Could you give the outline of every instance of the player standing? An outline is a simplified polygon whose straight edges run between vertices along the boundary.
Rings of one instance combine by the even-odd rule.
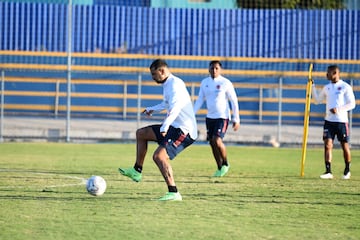
[[[340,68],[336,65],[332,65],[327,67],[327,78],[330,82],[322,88],[322,90],[318,93],[313,82],[312,91],[316,103],[320,103],[324,100],[326,100],[326,111],[325,120],[323,128],[324,153],[325,163],[325,173],[319,176],[323,179],[332,179],[333,175],[331,169],[332,156],[333,142],[336,134],[338,140],[341,144],[345,165],[343,176],[342,179],[350,179],[351,175],[350,171],[351,157],[350,148],[348,143],[349,139],[348,112],[349,111],[355,108],[355,97],[351,86],[342,80],[340,78]]]

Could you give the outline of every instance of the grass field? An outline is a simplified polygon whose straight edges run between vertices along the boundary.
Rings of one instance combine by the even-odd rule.
[[[215,170],[215,162],[207,145],[192,145],[172,162],[178,187],[183,197],[183,202],[160,202],[155,200],[168,190],[149,153],[145,163],[142,182],[136,183],[118,174],[117,168],[132,166],[134,162],[135,144],[77,144],[55,143],[2,143],[0,147],[0,239],[104,239],[281,239],[360,239],[360,150],[353,150],[352,180],[341,180],[344,165],[340,148],[334,149],[333,172],[336,178],[332,180],[320,180],[319,175],[324,171],[323,160],[323,149],[308,149],[304,177],[300,178],[301,149],[260,147],[228,146],[228,155],[231,167],[228,175],[223,178],[214,179],[210,177]],[[102,197],[93,197],[86,192],[83,181],[92,175],[100,175],[106,179],[109,188]],[[156,145],[150,145],[150,152],[154,149]]]

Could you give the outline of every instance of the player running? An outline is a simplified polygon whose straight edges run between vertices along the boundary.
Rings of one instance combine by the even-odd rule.
[[[230,166],[228,162],[226,148],[223,142],[223,139],[227,130],[229,121],[231,117],[229,102],[231,103],[231,109],[233,112],[233,130],[237,131],[240,125],[239,110],[237,96],[233,84],[226,78],[221,75],[222,65],[220,61],[211,61],[209,65],[209,70],[210,76],[202,80],[197,100],[194,105],[194,111],[195,113],[200,109],[206,99],[207,113],[206,117],[207,139],[211,147],[213,155],[216,161],[217,169],[213,176],[216,177],[223,177],[228,171]]]

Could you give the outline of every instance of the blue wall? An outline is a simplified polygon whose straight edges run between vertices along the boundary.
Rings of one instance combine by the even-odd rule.
[[[236,0],[217,0],[199,1],[195,1],[187,0],[183,1],[175,0],[152,0],[151,2],[151,6],[154,7],[176,8],[202,8],[223,9],[236,9],[237,5]]]
[[[145,6],[150,7],[151,3],[151,0],[72,0],[72,4],[95,5],[106,5],[127,6],[136,6],[143,7]],[[68,0],[0,0],[0,2],[27,3],[36,3],[55,4],[66,4],[70,1]]]
[[[360,10],[243,10],[235,9],[231,10],[162,8],[128,7],[101,5],[73,5],[73,52],[112,52],[126,49],[129,53],[188,55],[262,57],[325,59],[360,59]],[[0,2],[0,50],[53,51],[67,51],[67,6],[62,4],[16,3]]]

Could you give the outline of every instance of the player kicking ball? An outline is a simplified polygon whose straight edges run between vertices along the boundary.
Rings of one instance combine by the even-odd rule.
[[[191,99],[184,82],[179,78],[171,74],[167,64],[164,60],[158,59],[150,65],[150,70],[153,80],[157,83],[163,85],[163,101],[159,104],[145,109],[144,113],[151,116],[153,112],[159,112],[166,110],[167,114],[162,124],[151,125],[141,128],[136,131],[136,159],[134,167],[126,168],[119,168],[119,172],[123,175],[128,177],[137,182],[140,182],[142,178],[142,173],[145,156],[147,152],[149,141],[154,141],[158,143],[158,147],[153,154],[153,159],[160,171],[168,187],[168,192],[158,200],[162,201],[178,201],[183,199],[176,186],[171,165],[169,161],[174,159],[178,154],[193,143],[197,137],[197,127],[196,120]]]

